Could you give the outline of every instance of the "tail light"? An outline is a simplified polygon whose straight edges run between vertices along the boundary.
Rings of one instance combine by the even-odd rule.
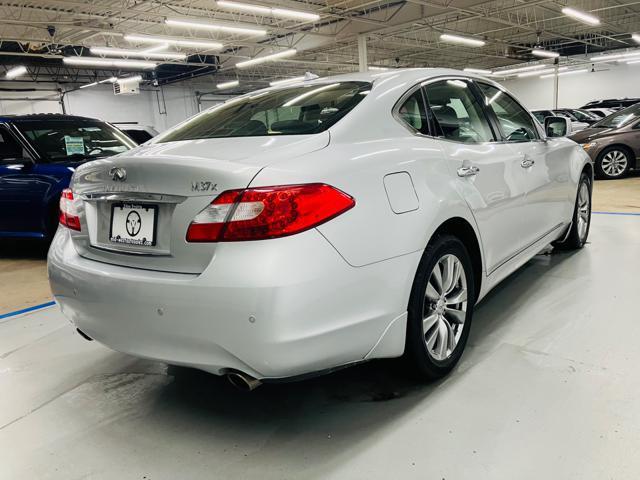
[[[63,190],[60,200],[60,208],[59,223],[70,229],[80,231],[81,229],[80,220],[78,215],[76,202],[74,199],[73,193],[71,189],[68,188]]]
[[[224,191],[208,206],[196,216],[189,226],[186,237],[187,242],[216,242],[258,240],[289,236],[313,228],[345,212],[355,205],[354,198],[331,186],[324,184],[304,184],[253,188]]]

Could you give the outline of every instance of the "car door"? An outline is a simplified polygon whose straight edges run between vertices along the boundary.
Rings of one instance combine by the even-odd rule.
[[[525,193],[522,180],[523,174],[518,156],[509,145],[498,141],[495,129],[480,102],[472,82],[464,78],[451,77],[446,79],[432,80],[423,86],[429,112],[433,120],[436,135],[443,139],[441,143],[449,162],[451,171],[457,179],[456,185],[472,211],[480,233],[485,259],[485,267],[489,273],[495,270],[520,251],[523,246],[521,231],[524,221],[521,210]]]
[[[525,238],[525,244],[530,245],[561,226],[566,220],[566,212],[569,176],[569,158],[559,142],[547,142],[543,133],[527,110],[505,91],[493,85],[478,81],[477,85],[489,112],[495,118],[501,138],[513,151],[517,158],[520,169],[522,183],[526,192],[521,212],[526,221],[522,225],[522,234]]]
[[[31,170],[32,160],[24,157],[27,155],[21,145],[5,125],[0,125],[0,213],[0,232],[5,236],[25,231],[28,227],[28,220],[30,201],[29,187],[25,182],[25,171]]]

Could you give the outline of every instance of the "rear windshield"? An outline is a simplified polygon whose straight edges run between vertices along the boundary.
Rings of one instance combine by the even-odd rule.
[[[610,128],[618,128],[640,118],[640,103],[632,106],[614,113],[594,124],[593,127]]]
[[[319,133],[329,128],[351,111],[366,95],[370,90],[372,84],[365,82],[335,82],[337,83],[294,86],[235,98],[201,113],[159,137],[158,142],[164,142],[197,139],[257,136],[296,135]]]
[[[103,122],[60,120],[53,119],[44,121],[28,120],[15,122],[16,126],[42,157],[51,162],[92,159],[113,155],[127,151],[136,146],[135,142],[118,130]]]

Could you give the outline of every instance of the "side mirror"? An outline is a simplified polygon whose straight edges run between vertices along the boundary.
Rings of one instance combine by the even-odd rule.
[[[556,137],[562,137],[566,136],[571,135],[572,131],[572,124],[570,119],[565,117],[551,116],[545,118],[544,121],[545,132],[547,136],[551,138]]]

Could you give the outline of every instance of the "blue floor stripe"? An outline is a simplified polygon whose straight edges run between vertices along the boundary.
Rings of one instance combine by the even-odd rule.
[[[33,306],[4,314],[0,314],[0,320],[6,318],[22,314],[41,309],[55,305],[55,301],[52,301]]]
[[[611,215],[633,216],[640,216],[640,213],[624,212],[609,212],[593,211],[592,213],[594,214]]]

